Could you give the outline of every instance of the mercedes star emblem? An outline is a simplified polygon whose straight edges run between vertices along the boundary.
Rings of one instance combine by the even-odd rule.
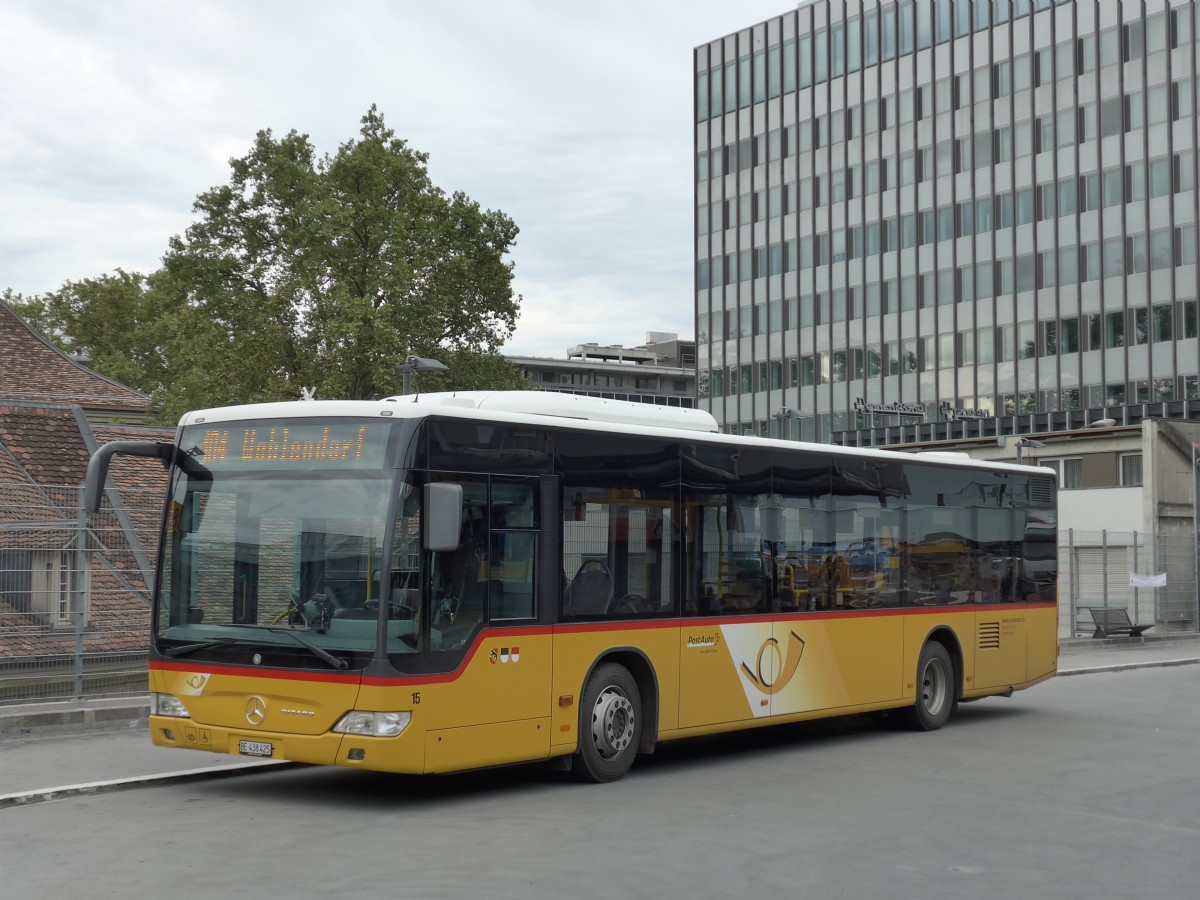
[[[245,716],[248,722],[254,726],[260,725],[265,719],[267,710],[267,705],[265,700],[261,697],[256,695],[249,698],[246,704],[245,711]]]

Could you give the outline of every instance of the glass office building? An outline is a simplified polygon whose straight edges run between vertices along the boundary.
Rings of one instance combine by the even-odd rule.
[[[1197,294],[1197,154],[1196,75],[1199,27],[1194,0],[900,0],[811,0],[786,13],[695,49],[696,302],[700,401],[729,430],[869,445],[1072,427],[1104,418],[1130,422],[1148,414],[1200,418]]]

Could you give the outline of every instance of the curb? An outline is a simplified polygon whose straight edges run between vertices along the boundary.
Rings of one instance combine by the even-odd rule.
[[[1057,677],[1103,673],[1118,672],[1137,669],[1175,667],[1196,664],[1200,664],[1200,658],[1182,658],[1182,659],[1124,663],[1087,667],[1080,667],[1057,671]]]
[[[81,796],[115,792],[149,786],[167,785],[196,780],[225,778],[248,774],[261,769],[297,768],[303,764],[283,760],[236,764],[153,775],[115,779],[0,795],[0,809],[15,807]]]
[[[1059,639],[1060,647],[1064,649],[1070,648],[1071,652],[1082,653],[1113,649],[1131,649],[1179,644],[1200,643],[1200,635],[1196,632],[1154,634],[1144,634],[1138,637],[1126,637],[1096,638],[1084,636]]]
[[[18,707],[12,707],[13,712],[0,708],[0,742],[33,738],[62,736],[77,733],[83,729],[91,733],[122,730],[133,730],[147,725],[150,707],[148,701],[122,704],[50,709],[22,710]]]

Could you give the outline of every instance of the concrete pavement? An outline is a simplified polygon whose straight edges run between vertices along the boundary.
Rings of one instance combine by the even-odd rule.
[[[1077,675],[1140,668],[1195,664],[1200,663],[1200,634],[1190,632],[1178,634],[1146,635],[1140,638],[1121,638],[1107,639],[1075,638],[1062,641],[1058,669],[1059,676]]]
[[[256,768],[293,764],[280,762],[240,760],[224,754],[184,753],[151,745],[147,732],[148,698],[144,696],[73,702],[24,704],[0,708],[0,808],[77,794],[116,790],[147,782],[162,783],[200,776],[225,777],[245,774]],[[1058,675],[1069,676],[1142,668],[1200,664],[1200,635],[1192,634],[1106,640],[1076,639],[1062,641]]]

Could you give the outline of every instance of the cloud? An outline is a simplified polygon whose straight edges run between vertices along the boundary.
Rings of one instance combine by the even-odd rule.
[[[33,295],[117,268],[147,272],[157,267],[170,237],[188,227],[194,197],[229,178],[228,160],[246,153],[259,129],[306,132],[322,154],[357,135],[360,117],[375,102],[397,134],[430,156],[430,175],[444,190],[462,190],[486,208],[503,209],[522,229],[512,257],[524,309],[509,352],[553,356],[581,342],[637,344],[648,330],[692,333],[692,176],[691,57],[693,46],[787,10],[789,4],[754,0],[734,8],[718,0],[697,0],[684,6],[633,3],[580,4],[527,0],[499,4],[449,0],[431,4],[383,2],[199,2],[8,0],[0,9],[0,178],[6,186],[0,226],[0,286]]]

